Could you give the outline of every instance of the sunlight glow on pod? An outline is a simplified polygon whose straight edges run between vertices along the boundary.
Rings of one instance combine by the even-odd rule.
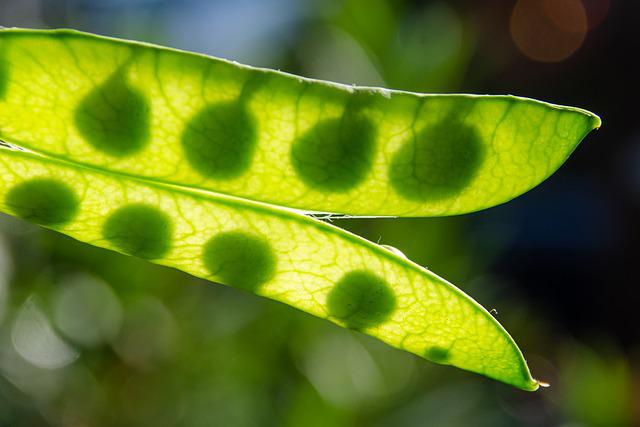
[[[587,111],[511,96],[432,95],[338,85],[165,48],[76,32],[0,29],[0,138],[9,143],[0,148],[0,210],[61,232],[79,240],[172,267],[206,279],[250,291],[371,336],[436,363],[457,366],[532,392],[539,387],[514,341],[493,316],[458,288],[408,259],[398,250],[381,246],[299,212],[304,211],[374,215],[430,216],[471,212],[508,201],[550,177],[589,132],[600,125],[599,117]],[[118,337],[119,349],[135,365],[152,363],[156,356],[129,353],[128,337]],[[156,354],[166,358],[172,353],[173,341],[158,338]],[[158,307],[150,311],[171,323]]]
[[[382,247],[399,256],[403,258],[407,259],[407,256],[401,251],[397,248],[393,246],[387,245],[379,245]]]
[[[512,339],[492,315],[450,283],[392,251],[328,224],[288,210],[226,196],[192,191],[84,166],[26,152],[2,149],[0,153],[0,172],[5,178],[0,184],[0,211],[31,219],[79,240],[176,268],[205,279],[237,287],[287,304],[345,327],[371,335],[391,345],[418,355],[428,360],[479,373],[526,390],[534,390],[539,386],[530,374],[524,358]],[[152,364],[155,357],[144,354],[128,354],[127,336],[117,339],[119,351],[127,353],[132,364]],[[173,343],[157,336],[158,355],[170,355]],[[87,337],[78,337],[84,346],[93,344]],[[66,325],[64,332],[75,336],[72,325]],[[23,197],[23,188],[30,188],[30,197]],[[114,331],[109,327],[104,332],[109,335]]]
[[[600,124],[599,118],[588,111],[513,96],[433,95],[344,85],[299,77],[272,70],[254,68],[210,57],[150,45],[102,37],[66,30],[32,30],[0,29],[0,138],[14,145],[70,161],[162,182],[306,211],[368,216],[439,216],[466,213],[501,204],[529,190],[554,173],[585,136]],[[584,27],[584,12],[576,19],[567,5],[579,0],[562,0],[539,11],[545,24],[562,27],[558,34],[572,34]],[[539,31],[519,24],[520,9],[530,4],[525,1],[514,9],[514,30]],[[559,48],[566,46],[554,39],[548,42]]]

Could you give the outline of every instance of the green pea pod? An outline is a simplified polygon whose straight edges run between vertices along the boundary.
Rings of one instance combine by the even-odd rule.
[[[485,309],[445,280],[388,249],[291,209],[369,215],[446,215],[478,210],[510,199],[539,183],[557,168],[599,119],[589,112],[513,97],[415,94],[370,88],[356,88],[306,79],[169,49],[75,32],[0,29],[0,138],[8,144],[0,150],[0,210],[61,232],[85,242],[180,269],[191,274],[253,292],[364,333],[435,362],[459,367],[530,391],[538,388],[519,349],[505,330]]]
[[[352,215],[441,216],[475,211],[506,202],[539,184],[561,165],[585,135],[600,124],[599,117],[583,110],[509,96],[427,95],[372,88],[360,88],[300,78],[277,71],[253,68],[214,58],[143,44],[100,37],[68,30],[46,31],[10,29],[0,32],[0,99],[4,100],[0,112],[0,138],[47,155],[152,180],[310,211],[340,213]]]

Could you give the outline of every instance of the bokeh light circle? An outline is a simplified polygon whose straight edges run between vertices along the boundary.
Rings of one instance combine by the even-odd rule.
[[[523,54],[531,59],[542,62],[558,62],[568,58],[581,47],[588,30],[587,15],[584,6],[580,0],[518,0],[511,15],[510,28],[512,37],[517,47]]]

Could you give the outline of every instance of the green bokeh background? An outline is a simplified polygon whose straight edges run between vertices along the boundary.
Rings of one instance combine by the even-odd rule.
[[[0,426],[425,426],[640,426],[640,305],[634,261],[638,258],[640,193],[640,129],[624,95],[637,83],[629,65],[629,52],[636,48],[638,7],[634,2],[582,1],[591,27],[580,49],[561,62],[543,63],[530,59],[513,43],[509,22],[516,1],[252,0],[0,0],[0,25],[42,28],[65,27],[159,43],[323,79],[428,92],[511,93],[590,109],[603,116],[605,126],[580,147],[561,171],[535,190],[506,205],[475,214],[449,218],[401,219],[332,219],[333,223],[380,243],[395,246],[412,259],[453,282],[495,313],[521,346],[535,376],[551,383],[553,387],[529,394],[456,369],[433,364],[272,301],[139,260],[92,247],[4,215],[0,217]]]

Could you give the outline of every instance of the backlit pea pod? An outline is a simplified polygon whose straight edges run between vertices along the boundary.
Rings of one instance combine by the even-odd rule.
[[[180,269],[196,276],[234,286],[290,305],[306,312],[373,336],[391,345],[438,363],[451,365],[487,376],[525,390],[536,390],[540,384],[532,378],[522,354],[512,339],[493,316],[464,293],[440,277],[391,251],[331,225],[292,211],[264,204],[216,194],[189,191],[176,187],[24,152],[0,147],[0,210],[63,233],[81,241]]]
[[[509,96],[431,95],[338,85],[160,47],[65,30],[52,31],[0,29],[0,139],[23,150],[0,149],[0,210],[67,234],[83,241],[169,266],[280,301],[432,360],[485,375],[526,390],[535,390],[540,383],[531,377],[524,358],[510,336],[489,313],[451,284],[396,253],[327,224],[287,209],[369,215],[446,215],[473,211],[502,203],[531,188],[555,171],[590,130],[599,126],[599,118],[588,111]]]
[[[590,131],[600,125],[599,117],[584,110],[510,96],[428,95],[373,88],[361,88],[302,78],[277,71],[248,67],[216,58],[140,43],[113,39],[67,30],[38,30],[0,29],[0,139],[47,155],[154,180],[302,210],[360,215],[436,216],[470,212],[503,203],[531,189],[553,173]]]

